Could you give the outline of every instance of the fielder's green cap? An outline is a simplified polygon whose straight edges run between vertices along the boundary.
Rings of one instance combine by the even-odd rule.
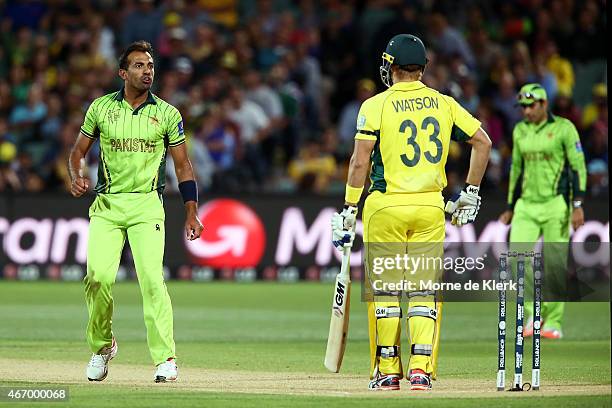
[[[545,89],[540,84],[536,83],[531,83],[525,85],[521,88],[517,97],[519,105],[530,105],[537,101],[543,100],[547,100],[547,94]]]

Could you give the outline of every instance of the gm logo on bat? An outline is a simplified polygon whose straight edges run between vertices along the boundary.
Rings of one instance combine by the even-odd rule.
[[[342,308],[344,300],[345,288],[345,284],[344,286],[341,282],[337,282],[336,289],[336,294],[334,298],[335,304],[333,308],[334,309],[334,313],[337,317],[341,317],[343,313],[342,312]]]
[[[266,243],[266,236],[264,227],[260,219],[252,209],[239,201],[230,199],[215,199],[199,208],[198,216],[204,227],[200,238],[193,241],[185,240],[185,245],[194,263],[205,266],[218,267],[252,267],[257,265],[263,256]]]
[[[344,298],[345,288],[345,286],[341,283],[339,282],[337,283],[335,300],[337,306],[342,306]]]

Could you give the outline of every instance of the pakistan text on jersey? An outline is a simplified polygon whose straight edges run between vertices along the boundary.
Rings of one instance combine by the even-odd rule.
[[[140,138],[130,138],[118,139],[110,138],[111,151],[122,152],[137,152],[154,153],[156,144],[155,141]]]
[[[416,110],[429,109],[433,108],[438,109],[439,107],[439,102],[437,97],[422,97],[392,101],[393,106],[396,112],[414,111]]]
[[[553,159],[552,154],[541,152],[526,152],[522,154],[525,161],[548,161]]]

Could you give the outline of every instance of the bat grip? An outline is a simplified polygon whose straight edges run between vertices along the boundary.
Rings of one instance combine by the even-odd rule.
[[[350,272],[350,258],[351,248],[346,246],[343,250],[342,261],[340,273],[341,276],[349,277],[350,275],[349,270]]]

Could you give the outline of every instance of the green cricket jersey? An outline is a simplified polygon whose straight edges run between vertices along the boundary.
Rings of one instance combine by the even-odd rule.
[[[513,146],[508,199],[509,204],[512,208],[519,197],[530,202],[544,202],[560,194],[564,196],[567,202],[573,197],[583,197],[586,189],[586,171],[584,155],[577,130],[573,124],[567,119],[549,114],[547,121],[537,125],[525,121],[518,122],[513,131]]]
[[[135,109],[124,99],[124,89],[105,95],[94,100],[87,111],[81,131],[87,137],[100,140],[100,152],[98,172],[98,181],[94,191],[98,193],[113,193],[163,191],[165,184],[165,173],[166,153],[168,146],[176,146],[185,142],[182,117],[176,108],[149,92],[147,100]]]

